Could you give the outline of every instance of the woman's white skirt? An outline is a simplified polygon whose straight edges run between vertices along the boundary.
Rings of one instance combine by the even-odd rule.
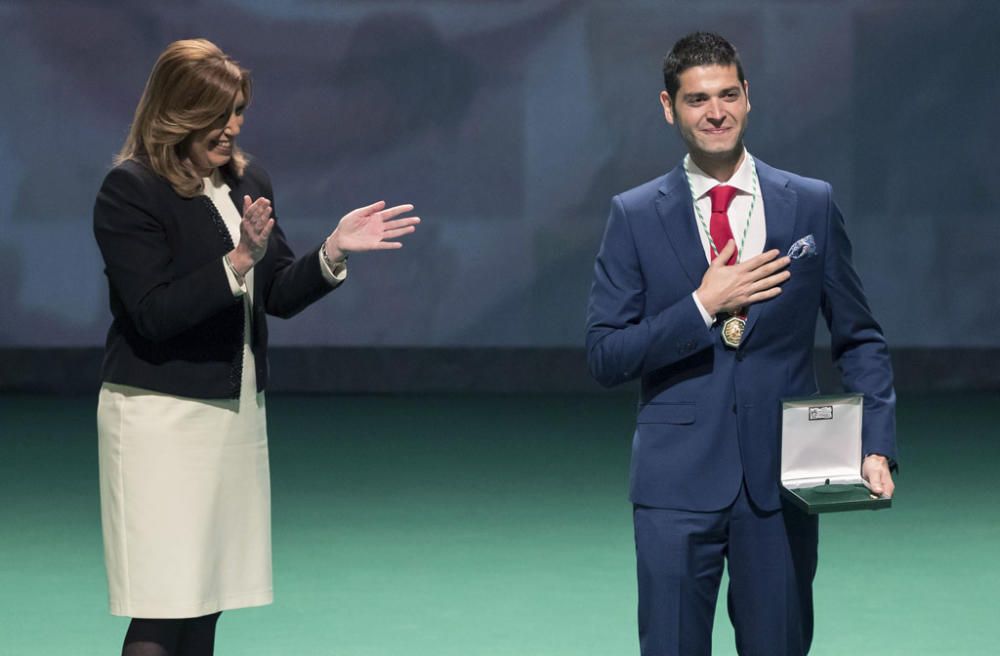
[[[103,384],[98,407],[99,458],[102,525],[112,615],[147,618],[175,618],[196,617],[227,609],[264,605],[272,601],[269,468],[264,397],[248,385],[241,400],[205,400],[182,398],[116,384]]]

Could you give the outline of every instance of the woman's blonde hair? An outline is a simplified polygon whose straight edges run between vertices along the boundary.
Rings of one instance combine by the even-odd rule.
[[[200,175],[184,162],[185,151],[192,135],[207,128],[224,116],[228,118],[238,92],[243,91],[245,103],[249,104],[252,86],[249,72],[206,39],[177,40],[166,47],[155,63],[137,107],[127,138],[115,161],[139,160],[168,180],[178,194],[185,197],[193,197],[201,191],[202,181]],[[234,144],[232,157],[226,166],[237,177],[242,176],[248,157]]]

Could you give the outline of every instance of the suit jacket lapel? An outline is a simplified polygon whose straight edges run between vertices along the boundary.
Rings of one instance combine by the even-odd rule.
[[[700,285],[708,265],[698,232],[690,190],[681,164],[666,175],[659,189],[660,194],[654,202],[662,227],[675,254],[695,289]]]
[[[700,285],[708,264],[698,231],[690,190],[681,164],[666,175],[659,189],[660,194],[654,202],[662,226],[677,259],[681,264],[694,288]],[[765,215],[766,234],[765,251],[777,248],[783,256],[792,244],[797,219],[797,196],[790,186],[787,175],[755,159]],[[748,311],[747,324],[744,334],[744,341],[748,338],[759,317],[771,303],[765,302],[752,305]]]
[[[242,218],[243,212],[243,199],[244,195],[249,193],[243,179],[235,176],[227,166],[221,169],[223,179],[230,188],[229,196],[236,207],[239,214]],[[254,284],[253,289],[252,301],[254,309],[259,307],[259,302],[262,286],[259,282]],[[255,199],[251,193],[251,199]]]
[[[243,197],[245,193],[243,189],[242,180],[234,175],[229,171],[228,167],[222,168],[222,174],[223,180],[230,186],[229,196],[233,202],[242,217],[243,212]]]
[[[778,249],[783,257],[791,246],[797,220],[797,196],[789,186],[788,176],[755,159],[765,215],[766,235],[764,250]],[[747,339],[760,316],[771,303],[765,302],[752,305],[749,310],[743,340]]]

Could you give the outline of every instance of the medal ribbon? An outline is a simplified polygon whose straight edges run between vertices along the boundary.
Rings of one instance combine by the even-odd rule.
[[[728,265],[740,261],[747,236],[750,222],[757,201],[758,179],[754,158],[750,157],[752,188],[750,206],[739,245],[735,257],[735,261],[731,260]],[[694,190],[688,177],[689,186],[696,216],[701,227],[708,239],[713,260],[717,255],[719,251],[725,247],[726,241],[719,242],[713,238],[713,232],[706,223],[697,202]],[[729,238],[734,238],[726,218],[725,224],[729,234]],[[713,219],[715,212],[715,203],[713,199]],[[709,190],[710,194],[721,185]],[[728,211],[728,201],[724,213]]]
[[[711,260],[715,259],[729,240],[734,239],[728,216],[728,207],[738,191],[735,187],[724,185],[717,185],[708,191],[711,202],[710,227],[706,224],[700,209],[692,186],[688,177],[695,212],[700,225],[708,239],[711,252]],[[723,323],[723,341],[732,348],[738,348],[745,327],[746,313],[745,308],[741,308]],[[726,264],[730,266],[740,261],[742,255],[757,197],[758,179],[754,159],[750,158],[752,186],[751,201],[740,242],[736,252]]]

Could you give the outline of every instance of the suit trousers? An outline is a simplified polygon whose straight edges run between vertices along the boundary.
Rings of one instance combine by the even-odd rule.
[[[710,656],[714,614],[724,563],[729,565],[728,613],[735,631],[737,651],[742,656],[804,656],[809,651],[813,630],[812,583],[817,566],[818,519],[787,505],[776,511],[764,511],[754,506],[743,483],[735,502],[718,512],[696,512],[635,505],[633,513],[637,559],[639,636],[642,656]]]

